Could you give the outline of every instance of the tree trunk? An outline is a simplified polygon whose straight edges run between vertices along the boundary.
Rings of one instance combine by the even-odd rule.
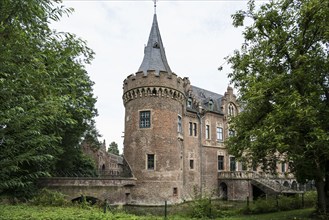
[[[325,190],[325,181],[322,179],[318,179],[320,180],[315,181],[315,185],[317,190],[317,211],[322,214],[327,214],[328,210],[326,209],[328,208],[327,203],[328,199],[327,196],[327,192]]]
[[[327,172],[325,176],[325,184],[324,189],[325,193],[326,205],[326,210],[329,214],[329,173]],[[326,166],[328,169],[329,165],[329,161],[327,161]]]

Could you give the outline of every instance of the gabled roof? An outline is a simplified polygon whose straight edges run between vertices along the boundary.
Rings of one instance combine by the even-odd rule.
[[[159,73],[159,71],[165,71],[170,73],[172,72],[168,64],[166,57],[165,52],[162,41],[158,25],[157,18],[156,14],[154,14],[152,27],[150,33],[147,45],[144,50],[144,57],[141,65],[138,71],[143,71],[146,76],[148,70],[153,70]]]

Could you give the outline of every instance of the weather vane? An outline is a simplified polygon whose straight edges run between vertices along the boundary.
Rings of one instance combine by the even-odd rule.
[[[156,15],[156,4],[158,0],[153,0],[154,4],[154,12]]]

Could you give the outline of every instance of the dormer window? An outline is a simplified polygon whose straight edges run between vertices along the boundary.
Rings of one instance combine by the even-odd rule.
[[[187,102],[187,106],[188,108],[192,108],[192,98],[188,98]]]
[[[153,48],[155,48],[159,49],[160,47],[158,42],[156,42],[153,44]]]
[[[214,108],[214,104],[212,100],[211,99],[208,103],[208,109],[211,111],[213,111]]]

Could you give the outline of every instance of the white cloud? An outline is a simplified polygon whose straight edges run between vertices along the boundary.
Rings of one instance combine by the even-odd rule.
[[[137,71],[143,59],[144,46],[147,42],[153,18],[153,1],[64,1],[64,5],[75,8],[75,12],[68,18],[64,16],[61,21],[52,26],[59,31],[67,31],[75,34],[88,42],[88,46],[92,48],[96,53],[95,59],[87,69],[91,78],[95,83],[94,92],[98,99],[96,106],[99,112],[99,116],[96,120],[98,129],[108,144],[113,141],[117,142],[121,149],[123,145],[124,117],[124,109],[122,99],[122,83],[127,76]],[[231,16],[235,11],[246,8],[247,1],[159,1],[157,8],[158,22],[169,65],[174,72],[182,77],[189,77],[192,84],[221,94],[225,92],[229,82],[226,75],[230,71],[227,66],[221,73],[217,69],[224,61],[225,56],[232,54],[233,50],[240,48],[242,41],[241,29],[236,29],[231,25],[232,21]]]

